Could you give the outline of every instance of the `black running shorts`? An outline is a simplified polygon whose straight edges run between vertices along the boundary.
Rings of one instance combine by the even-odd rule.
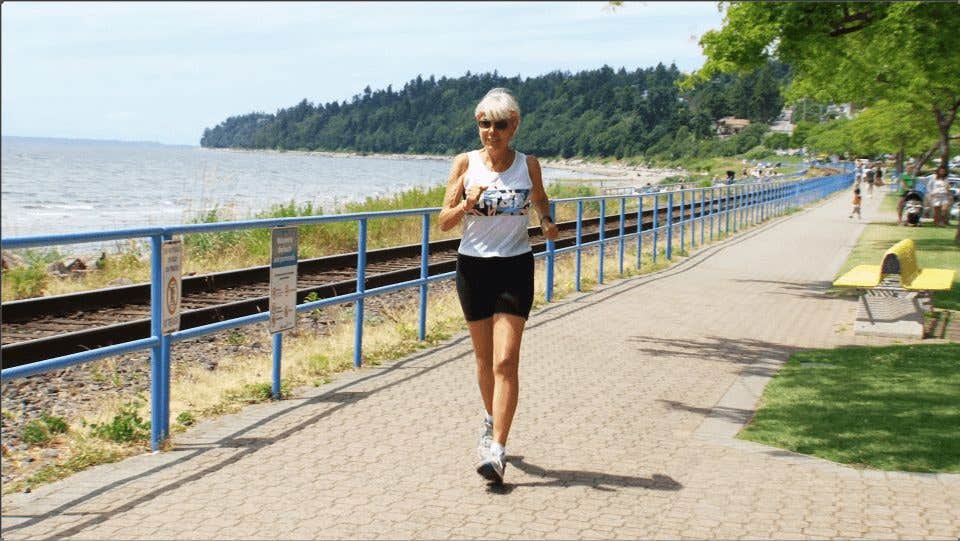
[[[532,252],[510,257],[476,257],[458,254],[456,280],[458,295],[466,321],[476,321],[492,317],[496,313],[514,314],[527,320],[533,303],[534,283],[534,260]]]

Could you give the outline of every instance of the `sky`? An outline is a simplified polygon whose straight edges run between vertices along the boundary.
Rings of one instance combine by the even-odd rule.
[[[366,87],[397,90],[416,76],[454,77],[497,70],[500,75],[532,77],[558,70],[574,72],[609,67],[633,69],[673,63],[684,73],[700,68],[705,61],[697,40],[705,31],[721,27],[722,17],[716,2],[628,2],[612,10],[607,2],[245,2],[231,3],[49,2],[7,1],[0,5],[2,135],[123,140],[198,145],[204,129],[235,115],[258,111],[273,113],[305,98],[314,103],[348,100]]]

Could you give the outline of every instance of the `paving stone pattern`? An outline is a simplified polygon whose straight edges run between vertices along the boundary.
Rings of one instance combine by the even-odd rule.
[[[864,226],[847,219],[848,196],[844,193],[802,212],[781,218],[699,251],[672,269],[607,285],[593,293],[571,297],[537,312],[529,322],[522,350],[520,403],[508,447],[507,485],[490,489],[473,470],[481,409],[468,337],[461,335],[442,346],[392,364],[346,373],[322,388],[305,390],[298,398],[248,407],[243,412],[204,422],[175,438],[175,450],[96,467],[33,492],[3,497],[3,539],[403,539],[527,538],[532,539],[682,538],[763,539],[956,539],[960,533],[960,476],[893,473],[857,469],[731,438],[752,414],[763,385],[792,352],[803,348],[890,343],[886,338],[853,336],[856,300],[823,295]],[[880,198],[866,200],[864,216],[876,215]]]

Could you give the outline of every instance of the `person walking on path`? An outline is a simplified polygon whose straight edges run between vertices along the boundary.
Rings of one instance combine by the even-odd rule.
[[[931,181],[928,189],[931,208],[932,206],[934,226],[949,226],[949,207],[952,202],[952,196],[949,190],[949,185],[946,179],[947,175],[947,168],[941,164],[937,169],[934,177]]]
[[[861,195],[860,188],[855,188],[853,197],[852,202],[853,207],[852,208],[849,218],[852,218],[855,213],[857,215],[858,219],[862,219],[861,212],[861,206],[862,200]]]
[[[874,168],[867,165],[863,173],[863,180],[867,185],[867,197],[872,197],[874,186],[875,176],[876,172]]]
[[[543,185],[540,162],[509,147],[520,123],[520,108],[510,90],[494,87],[476,105],[475,116],[483,148],[460,154],[454,158],[439,219],[441,229],[446,231],[463,222],[463,235],[458,251],[456,282],[459,299],[469,330],[476,360],[476,373],[485,415],[478,450],[480,460],[476,472],[493,483],[502,483],[505,468],[506,444],[519,396],[518,366],[522,334],[532,306],[534,289],[534,260],[527,232],[529,206],[536,208],[544,236],[551,241],[557,237],[557,228],[549,211],[549,201]]]

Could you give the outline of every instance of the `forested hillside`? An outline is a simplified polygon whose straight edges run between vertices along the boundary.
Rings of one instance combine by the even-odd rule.
[[[505,77],[496,73],[470,74],[457,78],[416,77],[399,89],[372,90],[369,86],[349,101],[313,105],[308,99],[274,114],[254,113],[231,117],[215,127],[206,129],[200,142],[203,147],[232,148],[338,150],[384,153],[414,153],[449,154],[477,146],[477,135],[472,113],[475,105],[490,88],[501,86],[511,89],[518,98],[524,115],[515,146],[540,156],[636,156],[652,151],[661,154],[697,154],[689,149],[712,135],[716,118],[731,115],[748,118],[757,123],[766,123],[777,117],[784,103],[780,91],[790,75],[785,65],[772,62],[745,76],[721,74],[691,92],[681,93],[676,83],[683,76],[675,66],[659,66],[631,71],[608,67],[575,73],[555,72],[536,77]]]

